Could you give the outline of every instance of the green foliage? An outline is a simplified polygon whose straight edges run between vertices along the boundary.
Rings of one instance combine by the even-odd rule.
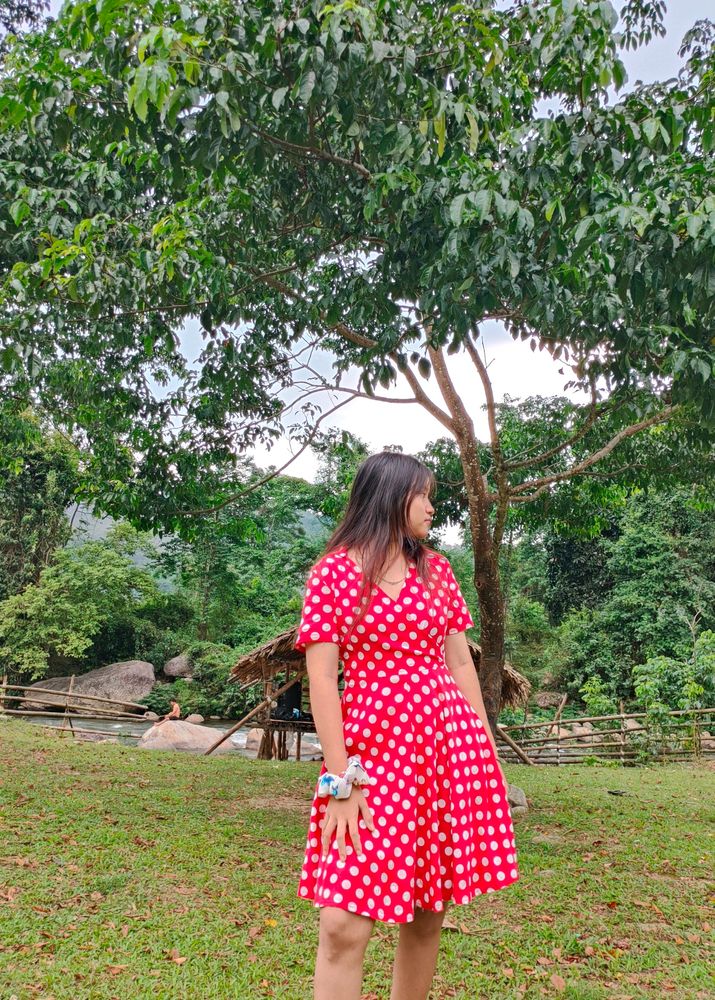
[[[301,517],[313,506],[314,489],[300,480],[278,477],[241,497],[229,511],[220,510],[195,522],[192,541],[175,537],[167,540],[153,562],[157,571],[170,578],[178,588],[180,596],[192,609],[189,627],[184,630],[186,641],[199,640],[224,643],[240,651],[250,649],[294,624],[299,616],[305,575],[320,548],[320,540],[306,536]]]
[[[687,661],[692,653],[694,636],[715,627],[715,532],[709,504],[701,505],[702,492],[696,488],[657,493],[637,493],[629,499],[615,537],[601,539],[607,555],[604,570],[611,582],[601,601],[595,607],[580,607],[570,612],[562,619],[548,655],[558,682],[575,698],[590,676],[600,676],[611,698],[632,697],[632,668],[653,658],[666,658],[670,661]]]
[[[538,683],[544,670],[545,651],[547,643],[553,633],[553,629],[548,620],[545,607],[539,602],[522,595],[515,595],[510,601],[507,608],[506,639],[506,657],[517,670],[528,678],[534,687],[538,687]]]
[[[591,675],[579,690],[588,715],[596,716],[614,714],[618,711],[618,706],[609,694],[603,681],[598,675]]]
[[[42,571],[38,581],[0,603],[0,662],[12,677],[33,680],[44,677],[51,665],[80,666],[86,663],[88,652],[101,631],[119,631],[137,618],[146,603],[157,598],[157,586],[152,576],[114,548],[110,539],[105,542],[88,542],[78,547],[66,548],[57,553],[54,563]]]
[[[40,573],[52,560],[57,549],[61,548],[69,538],[71,530],[66,511],[74,497],[79,481],[78,463],[74,450],[59,434],[45,434],[39,420],[28,411],[21,412],[11,403],[0,404],[0,513],[0,600],[17,593],[30,583],[37,583]]]
[[[430,342],[456,351],[484,320],[501,319],[515,338],[529,340],[572,368],[572,386],[606,382],[624,423],[654,412],[671,401],[694,407],[689,432],[694,442],[715,419],[712,270],[714,226],[712,26],[703,20],[688,34],[678,80],[626,89],[621,47],[642,44],[659,25],[659,4],[628,3],[621,34],[612,6],[601,2],[458,6],[376,3],[285,6],[277,0],[244,5],[82,1],[66,4],[55,24],[15,46],[0,88],[0,185],[7,194],[0,209],[0,298],[4,315],[2,360],[12,389],[37,395],[68,429],[85,434],[91,447],[85,487],[108,511],[175,532],[199,498],[226,496],[226,485],[216,473],[243,448],[279,435],[284,414],[276,389],[301,382],[296,360],[308,342],[329,352],[338,376],[356,367],[367,392],[394,381],[398,368],[413,365],[417,378],[431,374],[418,314],[430,320]],[[189,317],[200,321],[206,339],[195,366],[184,354],[177,333]],[[554,102],[555,114],[543,116],[542,100]]]

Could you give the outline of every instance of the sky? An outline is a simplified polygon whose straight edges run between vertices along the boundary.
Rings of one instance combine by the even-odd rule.
[[[480,350],[487,364],[496,400],[501,401],[506,393],[515,399],[535,395],[569,395],[576,401],[584,398],[563,390],[570,373],[568,367],[560,374],[561,363],[553,361],[546,351],[531,352],[528,342],[513,341],[501,324],[494,322],[482,325]],[[399,405],[356,399],[325,420],[323,426],[347,429],[362,439],[374,450],[397,445],[408,453],[419,451],[428,443],[445,434],[444,428],[419,405]],[[677,51],[683,36],[697,19],[715,15],[715,0],[669,0],[665,19],[666,35],[635,51],[624,52],[623,57],[630,82],[664,80],[676,75],[680,65]],[[486,419],[483,408],[483,392],[474,367],[460,354],[458,364],[452,364],[452,375],[463,399],[469,404],[478,436],[483,439],[487,437]],[[259,466],[281,466],[291,458],[291,443],[286,439],[277,443],[271,450],[257,449],[254,456]],[[187,323],[181,339],[190,359],[197,357],[203,344],[197,321]],[[306,451],[291,464],[288,471],[292,475],[313,479],[318,461],[310,451]],[[394,388],[393,395],[404,396],[410,393],[403,384]],[[51,0],[51,10],[55,14],[61,5],[59,0]],[[433,378],[423,386],[434,394]],[[328,371],[327,358],[319,365],[324,372]]]

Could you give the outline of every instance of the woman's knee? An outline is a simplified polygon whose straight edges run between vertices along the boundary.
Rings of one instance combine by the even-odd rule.
[[[371,935],[374,923],[371,919],[333,907],[322,907],[320,913],[320,944],[328,953],[328,957],[336,957],[350,953],[360,956],[364,953]]]
[[[442,926],[446,913],[446,908],[441,911],[436,911],[424,910],[419,907],[415,908],[414,920],[410,924],[406,925],[414,936],[426,939],[440,935]]]

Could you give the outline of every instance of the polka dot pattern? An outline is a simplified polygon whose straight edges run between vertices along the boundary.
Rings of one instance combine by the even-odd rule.
[[[347,754],[360,753],[373,784],[364,790],[377,827],[372,834],[359,819],[363,855],[358,856],[347,838],[347,859],[342,863],[333,844],[324,861],[320,856],[320,839],[327,800],[314,796],[298,895],[319,906],[330,905],[388,923],[412,922],[416,907],[439,912],[449,900],[462,905],[480,894],[496,891],[518,880],[518,868],[513,826],[503,781],[482,721],[457,686],[445,663],[444,636],[464,631],[474,624],[447,559],[431,553],[429,589],[411,565],[400,594],[394,600],[375,586],[365,614],[359,620],[357,603],[361,584],[360,571],[343,550],[323,557],[310,572],[296,645],[300,649],[312,642],[333,642],[339,645],[345,681],[341,707]]]

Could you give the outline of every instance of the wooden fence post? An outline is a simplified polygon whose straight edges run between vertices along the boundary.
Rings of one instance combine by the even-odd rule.
[[[60,732],[64,732],[67,724],[69,724],[69,727],[75,739],[74,727],[69,712],[69,701],[74,685],[75,675],[71,674],[69,683],[65,698],[65,710],[61,727],[60,728]]]
[[[625,762],[626,731],[625,726],[624,704],[622,698],[619,702],[619,720],[621,745],[620,750],[620,759],[622,766]]]

